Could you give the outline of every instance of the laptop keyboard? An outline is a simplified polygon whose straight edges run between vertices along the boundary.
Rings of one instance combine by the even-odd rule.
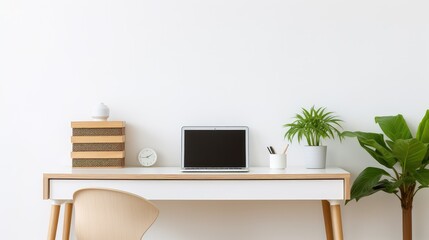
[[[217,168],[215,167],[206,168],[194,167],[185,167],[187,168],[182,168],[182,171],[247,171],[249,170],[245,168],[233,167],[228,168],[222,167]]]

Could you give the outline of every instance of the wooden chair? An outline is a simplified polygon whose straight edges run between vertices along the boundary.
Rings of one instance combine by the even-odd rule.
[[[97,189],[84,189],[76,191],[73,196],[75,213],[75,234],[77,240],[140,240],[144,234],[150,227],[158,217],[159,211],[154,205],[145,199],[139,196],[121,191],[106,189]]]

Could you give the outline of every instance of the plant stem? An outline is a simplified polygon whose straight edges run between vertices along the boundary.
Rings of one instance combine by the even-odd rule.
[[[403,233],[403,240],[412,240],[412,207],[411,207],[407,209],[402,208],[402,215]]]
[[[401,191],[401,200],[402,214],[403,236],[403,240],[412,240],[412,212],[414,193],[415,188],[415,184],[411,184],[405,186],[400,189]]]

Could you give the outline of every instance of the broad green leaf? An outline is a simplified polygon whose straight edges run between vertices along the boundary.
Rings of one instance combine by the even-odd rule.
[[[381,188],[375,188],[378,184],[382,176],[390,176],[391,175],[384,170],[379,168],[371,167],[367,167],[369,168],[364,169],[356,179],[353,184],[351,190],[351,200],[355,199],[357,202],[360,198],[365,197],[371,195],[381,190],[383,189]]]
[[[386,179],[384,179],[377,183],[377,185],[372,188],[375,190],[381,190],[387,193],[397,193],[398,191],[398,189],[402,183],[402,181],[401,180],[395,181],[390,181]]]
[[[429,186],[429,169],[418,169],[414,174],[415,179],[419,182],[422,186],[427,187]]]
[[[422,162],[422,165],[426,165],[429,164],[429,144],[427,144],[427,151],[425,156]]]
[[[429,110],[427,110],[425,115],[421,121],[418,128],[416,135],[416,138],[422,142],[425,143],[429,143]]]
[[[391,168],[395,165],[397,161],[395,157],[389,149],[384,146],[380,145],[379,143],[372,139],[362,139],[358,137],[358,140],[361,146],[376,160],[381,164],[386,167]]]
[[[416,169],[421,166],[423,160],[425,156],[427,151],[427,147],[422,143],[418,140],[413,138],[414,139],[410,139],[404,140],[402,139],[396,140],[393,146],[392,151],[395,156],[399,161],[404,172],[406,170],[411,171]]]
[[[388,164],[385,159],[377,154],[373,149],[368,147],[362,143],[359,144],[363,147],[361,148],[363,148],[379,163],[384,166],[390,168],[389,166],[389,162]]]
[[[372,139],[382,146],[385,147],[387,147],[384,141],[384,137],[383,134],[378,133],[364,132],[358,131],[352,132],[348,131],[344,131],[342,134],[343,137],[355,137],[363,139]]]
[[[391,168],[395,165],[397,161],[384,141],[384,137],[383,134],[366,132],[362,132],[358,131],[354,132],[345,131],[342,135],[344,137],[357,137],[360,145],[377,161],[381,164],[386,167]]]
[[[412,138],[412,136],[407,124],[404,118],[401,114],[399,114],[395,116],[389,116],[375,117],[375,122],[378,123],[385,135],[393,141],[395,141],[399,139],[408,139]]]
[[[394,142],[390,140],[386,140],[386,142],[390,149],[393,147],[394,143]]]
[[[416,136],[416,138],[420,140],[421,142],[425,143],[429,143],[429,121],[424,122],[420,123]]]

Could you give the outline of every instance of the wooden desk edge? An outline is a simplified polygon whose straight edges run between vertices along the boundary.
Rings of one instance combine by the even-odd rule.
[[[49,182],[50,178],[49,177],[50,174],[48,174],[44,173],[43,176],[43,199],[45,200],[49,199],[50,194],[49,189],[50,189]]]
[[[207,173],[203,174],[182,173],[176,174],[177,173],[165,174],[92,174],[54,173],[43,173],[43,199],[48,200],[50,195],[49,188],[50,190],[50,179],[68,179],[77,180],[81,179],[92,180],[96,179],[103,180],[119,180],[117,179],[126,180],[315,180],[338,179],[344,181],[344,199],[346,200],[350,199],[350,173],[326,174],[239,174],[229,173],[224,175]]]
[[[346,177],[345,175],[344,182],[344,195],[345,193],[344,199],[346,200],[350,200],[350,194],[351,190],[350,183],[350,175],[349,173]]]

